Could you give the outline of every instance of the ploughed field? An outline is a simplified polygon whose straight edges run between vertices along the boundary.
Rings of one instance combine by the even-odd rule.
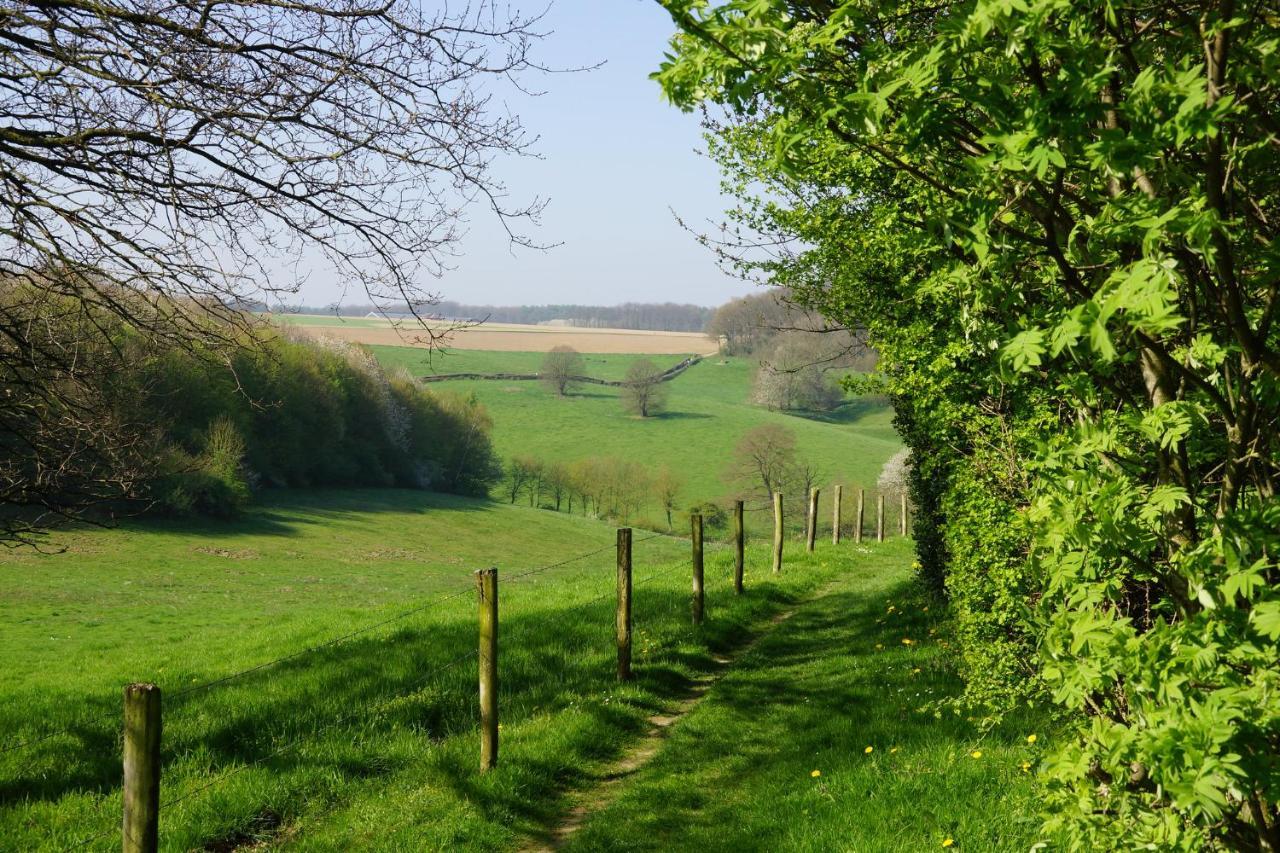
[[[449,347],[458,350],[522,351],[545,352],[559,345],[568,345],[581,352],[612,354],[624,353],[661,354],[683,353],[712,354],[718,351],[718,344],[701,333],[490,323],[455,329],[451,324],[429,322],[428,327],[437,332],[449,331]],[[274,320],[318,334],[369,345],[427,347],[430,335],[412,322],[397,322],[382,318],[361,318],[326,315],[272,314]]]

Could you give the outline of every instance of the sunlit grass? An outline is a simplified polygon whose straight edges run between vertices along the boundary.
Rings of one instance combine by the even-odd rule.
[[[696,632],[690,625],[687,544],[636,536],[636,682],[620,688],[614,681],[612,527],[580,518],[409,492],[326,492],[279,496],[236,524],[158,522],[64,534],[65,554],[7,557],[1,565],[4,747],[69,728],[69,732],[0,756],[0,836],[6,849],[61,850],[91,839],[87,850],[118,847],[120,685],[154,679],[165,692],[162,847],[174,850],[243,844],[255,838],[306,849],[498,849],[556,819],[565,791],[626,747],[645,719],[712,666],[711,650],[731,648],[776,610],[825,579],[856,565],[890,567],[907,561],[899,542],[872,556],[824,546],[816,557],[795,556],[781,580],[769,576],[765,548],[750,551],[747,596],[731,595],[729,555],[721,551],[708,557],[708,625]],[[507,581],[501,592],[503,743],[500,771],[480,777],[476,769],[473,568],[496,564]],[[184,691],[437,599],[437,606],[323,650],[302,654],[236,680],[183,695]],[[602,554],[516,580],[521,571],[599,547]]]

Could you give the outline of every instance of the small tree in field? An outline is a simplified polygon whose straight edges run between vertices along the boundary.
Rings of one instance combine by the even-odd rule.
[[[660,412],[665,407],[666,395],[662,383],[662,373],[654,363],[647,359],[639,359],[630,366],[627,372],[623,387],[622,399],[627,410],[644,418]]]
[[[673,512],[677,504],[679,494],[683,486],[683,480],[668,466],[664,465],[658,472],[654,481],[654,492],[666,514],[669,530],[673,525]]]
[[[558,395],[562,397],[570,393],[577,384],[577,380],[584,370],[584,364],[581,355],[571,347],[566,345],[558,345],[548,352],[543,361],[539,376],[543,383]]]

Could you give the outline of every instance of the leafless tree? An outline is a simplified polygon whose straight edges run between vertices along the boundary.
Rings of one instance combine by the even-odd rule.
[[[584,363],[581,355],[573,347],[561,344],[553,348],[545,355],[539,374],[544,384],[559,396],[566,396],[575,386],[579,377],[583,375]]]
[[[863,343],[847,331],[840,330],[824,334],[796,329],[782,332],[775,336],[762,359],[754,381],[752,397],[754,403],[776,410],[802,410],[825,411],[836,407],[843,397],[838,378],[855,370],[869,370],[874,367],[874,357]]]
[[[449,265],[464,211],[475,203],[488,208],[520,244],[541,203],[513,204],[490,168],[496,156],[525,154],[530,141],[515,117],[490,105],[484,82],[516,83],[528,69],[538,19],[513,15],[491,0],[431,12],[406,0],[237,0],[229,3],[60,0],[56,5],[19,0],[0,9],[0,378],[6,401],[0,416],[0,501],[21,512],[42,506],[44,515],[0,528],[1,541],[45,518],[130,492],[146,431],[107,413],[99,399],[101,382],[147,341],[189,348],[220,360],[246,338],[235,331],[251,322],[237,308],[247,300],[285,301],[302,280],[285,272],[292,264],[326,262],[377,305],[395,304],[414,315],[435,297],[422,283],[422,274],[437,274]],[[417,335],[438,334],[420,323]]]
[[[735,448],[732,459],[725,473],[725,480],[742,488],[746,494],[754,496],[756,502],[762,505],[767,504],[774,493],[786,491],[791,470],[796,461],[796,439],[794,431],[778,424],[766,423],[753,428],[743,435]]]
[[[661,411],[667,401],[662,378],[662,372],[654,363],[647,359],[638,359],[630,365],[626,374],[622,391],[622,397],[627,410],[643,418],[648,417]]]

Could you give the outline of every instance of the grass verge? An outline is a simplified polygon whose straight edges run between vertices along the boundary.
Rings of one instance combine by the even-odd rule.
[[[567,848],[582,851],[653,850],[923,851],[928,850],[1016,851],[1028,849],[1037,840],[1034,771],[1049,732],[1026,718],[985,733],[953,712],[935,713],[936,702],[959,693],[959,682],[946,663],[940,622],[909,580],[905,561],[861,560],[750,650],[674,729],[655,759],[636,773],[617,798],[592,815]]]

